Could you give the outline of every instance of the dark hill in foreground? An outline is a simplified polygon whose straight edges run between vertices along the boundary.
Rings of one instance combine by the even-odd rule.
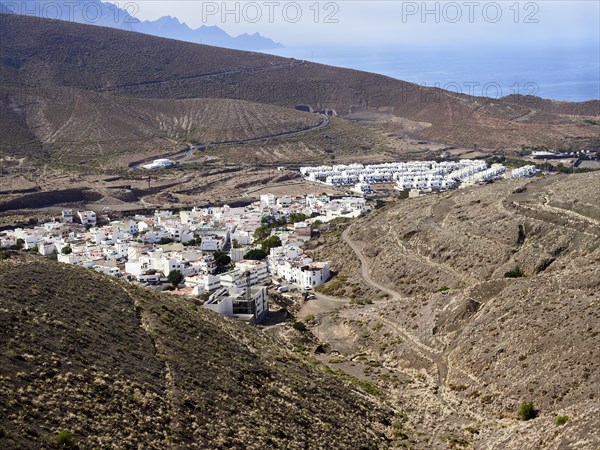
[[[71,430],[80,448],[383,448],[388,444],[383,432],[390,421],[389,411],[349,385],[294,356],[278,342],[257,329],[197,308],[190,302],[123,284],[89,270],[48,262],[10,262],[0,264],[0,392],[0,448],[51,448],[58,430]]]

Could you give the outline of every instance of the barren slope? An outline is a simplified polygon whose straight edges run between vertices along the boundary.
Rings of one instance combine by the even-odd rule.
[[[42,91],[32,89],[15,91],[6,97],[8,124],[24,124],[23,130],[30,130],[35,137],[35,141],[48,150],[55,159],[73,162],[80,160],[99,160],[134,154],[158,154],[180,150],[187,141],[206,144],[220,142],[233,142],[280,135],[315,127],[323,120],[320,116],[286,108],[237,100],[219,99],[143,99],[119,97],[72,88],[47,87]],[[21,137],[8,128],[5,145]],[[9,120],[11,112],[14,120]]]
[[[118,282],[89,270],[50,262],[18,262],[11,260],[0,265],[0,448],[50,448],[58,430],[71,430],[80,448],[233,448],[387,448],[385,431],[390,422],[389,411],[336,377],[307,364],[282,347],[281,343],[255,328],[222,317],[197,307],[189,301],[155,294],[147,290]]]
[[[349,307],[321,319],[322,339],[347,343],[346,354],[365,352],[388,368],[422,383],[421,388],[408,389],[385,378],[379,380],[399,406],[411,398],[414,409],[407,412],[412,419],[422,413],[422,420],[410,420],[414,429],[432,430],[430,440],[413,442],[422,448],[442,447],[451,440],[480,448],[570,448],[595,449],[600,443],[599,427],[600,341],[600,226],[599,217],[600,175],[591,174],[505,181],[445,194],[400,201],[351,224],[346,236],[366,260],[370,281],[361,280],[359,264],[349,264],[348,244],[326,239],[318,250],[320,258],[331,258],[342,276],[355,283],[355,290],[376,300],[375,306]],[[518,422],[516,414],[520,402],[532,401],[540,414],[530,422]],[[519,267],[525,275],[521,278],[506,278],[505,273]],[[375,283],[398,294],[380,301],[381,291]],[[553,424],[558,414],[571,417],[563,428]]]
[[[517,98],[495,99],[468,96],[431,88],[426,88],[380,75],[249,52],[243,52],[187,43],[106,28],[3,14],[0,44],[1,61],[0,79],[5,87],[21,89],[25,86],[67,86],[115,95],[115,103],[120,96],[168,99],[181,98],[219,98],[240,99],[289,107],[303,102],[317,108],[332,108],[344,115],[356,110],[385,111],[395,116],[432,125],[420,131],[423,138],[460,145],[473,145],[518,150],[524,145],[545,145],[568,148],[590,147],[598,144],[600,102],[562,103]],[[12,146],[25,146],[28,141],[22,136],[16,136]],[[117,133],[108,129],[107,139]],[[7,99],[1,98],[5,109]],[[20,123],[16,118],[11,123]]]

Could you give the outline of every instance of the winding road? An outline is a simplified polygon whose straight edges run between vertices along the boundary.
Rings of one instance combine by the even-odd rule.
[[[255,142],[260,142],[279,137],[286,137],[299,135],[318,130],[327,127],[329,124],[329,118],[326,114],[317,113],[322,119],[320,123],[314,126],[300,130],[286,131],[276,133],[264,136],[252,138],[234,140],[224,141],[216,141],[203,144],[204,146],[221,145],[230,145],[243,144]],[[185,150],[176,152],[144,159],[145,160],[128,163],[130,168],[136,168],[155,159],[164,158],[176,158],[182,155],[184,160],[189,158],[191,154],[191,149],[187,149]]]

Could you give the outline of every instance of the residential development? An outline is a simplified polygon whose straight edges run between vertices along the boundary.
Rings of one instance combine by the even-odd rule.
[[[441,191],[488,181],[504,176],[506,169],[502,164],[493,164],[489,166],[484,160],[474,160],[464,159],[459,161],[445,161],[441,162],[431,161],[396,162],[368,165],[357,163],[345,165],[341,165],[310,167],[303,167],[299,170],[308,181],[316,182],[338,187],[354,185],[353,191],[362,194],[368,194],[372,192],[371,185],[381,183],[395,183],[395,188],[399,190],[409,190],[418,189],[426,192]]]

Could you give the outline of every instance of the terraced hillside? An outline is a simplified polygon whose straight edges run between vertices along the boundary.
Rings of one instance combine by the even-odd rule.
[[[418,448],[445,448],[448,444],[493,449],[577,448],[596,449],[600,443],[600,400],[598,390],[600,367],[600,263],[600,175],[592,173],[583,175],[553,176],[531,180],[509,180],[449,193],[399,201],[366,216],[346,228],[324,235],[313,252],[320,258],[331,259],[343,282],[333,279],[321,291],[331,295],[354,296],[359,304],[374,299],[373,306],[348,306],[319,318],[320,338],[345,355],[342,360],[352,361],[355,355],[366,354],[373,364],[409,380],[395,381],[383,372],[373,375],[393,403],[407,407],[409,436],[430,430],[427,439],[407,439]],[[518,421],[517,411],[521,402],[533,402],[538,415],[531,421]],[[568,416],[567,425],[555,425],[557,416]]]
[[[302,361],[275,339],[255,328],[227,319],[198,307],[190,301],[156,294],[83,269],[50,262],[22,262],[11,260],[0,263],[0,448],[54,448],[56,434],[65,429],[73,434],[78,448],[279,448],[388,448],[386,432],[391,422],[391,411],[338,378]]]
[[[523,145],[546,145],[565,148],[591,148],[598,144],[600,102],[569,103],[511,97],[499,100],[480,97],[471,97],[437,89],[423,87],[380,75],[249,52],[243,52],[187,43],[106,28],[2,14],[0,34],[0,79],[4,88],[0,112],[7,127],[3,130],[2,149],[13,154],[30,143],[37,132],[34,124],[30,125],[14,97],[24,89],[52,90],[55,85],[111,95],[114,103],[128,107],[128,97],[155,99],[216,98],[238,99],[290,108],[298,104],[309,104],[316,108],[332,108],[342,115],[361,110],[389,113],[393,116],[420,123],[418,134],[425,139],[461,145],[520,150]],[[151,122],[139,126],[131,139],[151,133],[160,147],[164,130]],[[111,151],[117,151],[123,144],[112,137],[119,134],[119,122],[102,133],[105,141],[114,141]],[[175,129],[170,128],[180,144],[179,136],[186,134],[185,124],[180,128],[176,114],[172,119]],[[90,109],[97,109],[96,100],[104,103],[103,97],[85,96]],[[91,126],[85,115],[76,118],[75,123],[84,122],[84,129]],[[242,121],[233,126],[245,128],[246,124]],[[60,122],[67,128],[73,126],[68,122]],[[155,102],[159,115],[161,105]],[[271,114],[276,117],[279,113],[275,110]]]

